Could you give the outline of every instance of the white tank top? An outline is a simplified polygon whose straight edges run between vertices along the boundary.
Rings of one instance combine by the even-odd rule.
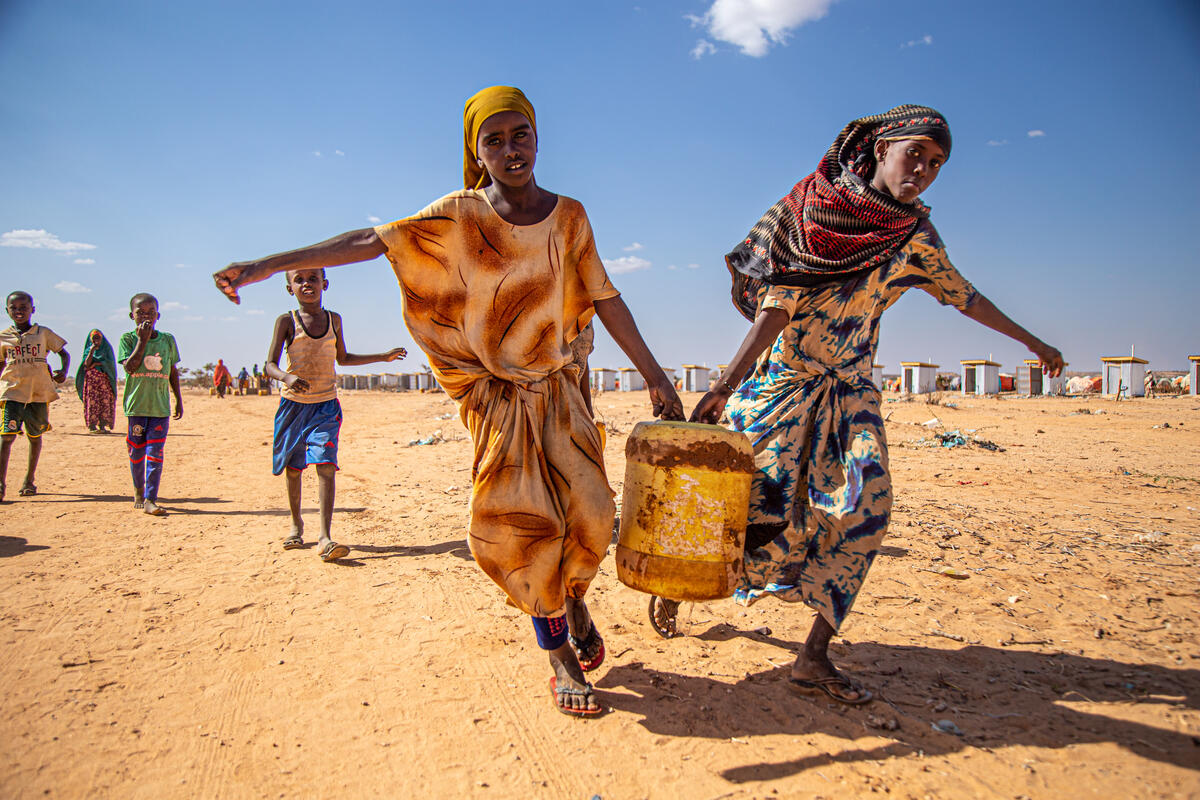
[[[304,327],[297,311],[292,310],[294,330],[292,341],[286,347],[285,371],[299,376],[307,381],[309,388],[308,392],[297,393],[284,386],[281,391],[281,396],[299,403],[312,404],[334,399],[337,395],[335,370],[336,356],[336,335],[330,313],[326,311],[327,329],[324,335],[319,338],[310,337]]]

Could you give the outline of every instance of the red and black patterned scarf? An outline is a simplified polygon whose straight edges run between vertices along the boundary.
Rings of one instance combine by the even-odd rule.
[[[758,293],[762,285],[814,286],[851,280],[888,262],[909,239],[930,209],[918,199],[910,204],[900,203],[870,186],[875,167],[874,143],[880,139],[923,137],[935,139],[949,155],[950,135],[944,116],[930,107],[903,104],[882,114],[856,119],[845,127],[824,156],[815,172],[798,182],[790,193],[770,208],[726,260],[733,279],[733,302],[740,312],[753,322]]]

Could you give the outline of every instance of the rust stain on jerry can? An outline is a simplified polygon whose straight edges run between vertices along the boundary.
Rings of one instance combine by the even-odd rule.
[[[619,538],[616,554],[618,579],[630,588],[676,600],[702,601],[730,597],[740,576],[754,456],[745,434],[709,424],[658,421],[638,423],[627,440],[625,477]]]

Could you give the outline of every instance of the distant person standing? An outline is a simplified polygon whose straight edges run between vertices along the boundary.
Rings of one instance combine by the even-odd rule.
[[[28,292],[14,291],[6,298],[6,310],[14,325],[0,332],[0,502],[4,499],[8,463],[14,440],[23,428],[29,443],[27,471],[19,495],[28,496],[37,494],[35,475],[42,447],[41,435],[51,428],[48,417],[48,404],[58,398],[55,384],[65,380],[70,359],[65,347],[66,341],[48,328],[31,322],[35,309],[32,296]],[[60,369],[51,375],[46,358],[49,352],[57,352],[60,360]]]
[[[246,368],[243,366],[237,376],[237,394],[246,395],[249,389],[249,374]]]
[[[232,383],[231,375],[228,369],[221,359],[219,358],[213,374],[213,383],[219,398],[223,398]]]
[[[177,420],[182,417],[183,407],[177,366],[180,356],[174,337],[168,333],[156,330],[156,323],[160,317],[157,298],[147,293],[138,293],[130,299],[130,317],[137,325],[134,331],[123,334],[119,342],[117,358],[126,372],[123,407],[129,426],[127,439],[132,477],[135,491],[134,508],[155,516],[164,516],[165,512],[157,503],[164,462],[164,452],[170,417]],[[175,396],[175,412],[171,415],[170,394]]]
[[[83,404],[85,422],[90,432],[109,433],[114,427],[117,380],[115,355],[112,347],[101,331],[93,328],[87,339],[75,381],[77,392]]]

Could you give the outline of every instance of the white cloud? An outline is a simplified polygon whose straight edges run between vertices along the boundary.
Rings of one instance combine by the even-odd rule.
[[[189,265],[182,263],[177,263],[176,265],[175,263],[175,268],[180,269],[189,269],[190,267]]]
[[[318,151],[313,151],[313,155],[318,158],[322,157],[322,155],[321,151],[317,150]]]
[[[335,150],[334,153],[338,156],[344,156],[345,154],[343,151],[339,150]]]
[[[622,249],[626,252],[635,252],[644,249],[644,245],[638,242],[633,242]]]
[[[203,321],[204,317],[199,315],[189,315],[182,318],[184,322],[196,322]]]
[[[119,308],[114,311],[106,318],[111,321],[120,321],[129,319],[129,310],[126,306],[125,308]]]
[[[78,258],[73,260],[75,264],[88,265],[95,264],[95,260],[91,258]]]
[[[1044,130],[1036,129],[1032,129],[1034,130],[1029,130],[1027,135],[1032,138],[1044,137],[1046,134]]]
[[[251,315],[264,315],[266,312],[260,309],[245,309],[245,313]]]
[[[29,248],[34,249],[46,249],[68,253],[73,253],[78,251],[95,249],[97,245],[79,242],[63,241],[56,236],[43,229],[16,229],[0,235],[0,246]]]
[[[901,45],[901,49],[913,47],[919,45],[923,45],[927,46],[932,45],[933,41],[932,35],[927,34],[920,38],[908,41]]]
[[[55,284],[54,288],[62,292],[69,293],[91,293],[91,289],[75,281],[61,281]]]
[[[687,269],[692,269],[692,270],[701,268],[700,267],[700,265],[696,263],[690,263],[687,265]]]
[[[188,306],[177,301],[168,301],[159,303],[159,308],[160,312],[169,311],[188,310]]]
[[[378,216],[372,215],[368,215],[366,218],[369,223],[374,224],[378,224],[382,221]]]
[[[1007,139],[991,139],[986,142],[987,146],[995,147],[1004,146],[1009,143]]]
[[[679,269],[677,265],[673,264],[671,264],[667,266],[667,270],[671,271],[675,271]]]
[[[690,52],[692,58],[697,60],[706,55],[710,55],[716,53],[716,48],[712,43],[705,39],[700,39]]]
[[[765,55],[773,44],[785,44],[792,30],[824,16],[835,0],[716,0],[703,16],[687,16],[694,26],[704,26],[712,38],[735,45],[746,55],[759,58]],[[703,40],[691,51],[694,58],[716,51],[711,44]]]
[[[234,322],[238,320],[235,317],[231,316],[225,316],[217,319],[217,321],[222,322]]]
[[[602,259],[604,265],[607,271],[611,274],[622,274],[647,269],[651,267],[651,262],[638,256],[625,256],[615,259]]]

